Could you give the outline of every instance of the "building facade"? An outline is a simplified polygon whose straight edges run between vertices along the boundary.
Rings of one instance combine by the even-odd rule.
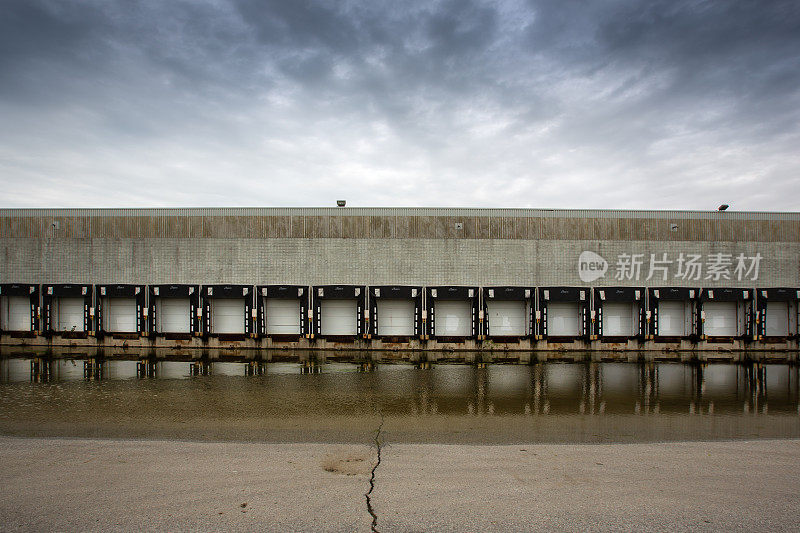
[[[51,334],[52,338],[83,331],[96,342],[97,333],[138,333],[146,344],[161,329],[175,329],[210,342],[241,342],[253,347],[332,346],[330,339],[360,347],[380,347],[497,349],[610,348],[641,349],[669,338],[678,349],[716,348],[708,339],[732,339],[734,349],[753,348],[766,337],[783,339],[772,348],[795,349],[797,334],[797,303],[800,287],[800,213],[496,209],[378,208],[220,208],[212,209],[0,209],[1,290],[3,343],[13,343],[8,334],[30,321],[31,331]],[[26,322],[21,304],[25,298],[32,314]],[[171,314],[186,311],[186,318],[171,320]],[[281,333],[270,334],[268,324]]]

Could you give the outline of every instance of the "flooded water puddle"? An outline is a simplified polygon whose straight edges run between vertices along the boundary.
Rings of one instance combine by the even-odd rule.
[[[672,363],[548,363],[532,365],[431,365],[427,368],[380,364],[368,367],[340,362],[313,366],[290,363],[253,363],[162,361],[146,364],[139,361],[105,361],[99,364],[81,359],[0,359],[0,434],[39,436],[71,436],[289,442],[368,442],[383,416],[386,442],[497,443],[548,442],[633,442],[800,437],[799,366],[790,365],[684,364]]]

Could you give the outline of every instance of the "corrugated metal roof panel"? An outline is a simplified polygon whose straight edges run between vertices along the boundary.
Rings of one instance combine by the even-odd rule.
[[[11,238],[341,238],[378,239],[394,238],[519,240],[524,239],[584,240],[731,241],[800,242],[800,213],[649,211],[497,209],[378,208],[211,208],[174,209],[0,209],[0,237]]]

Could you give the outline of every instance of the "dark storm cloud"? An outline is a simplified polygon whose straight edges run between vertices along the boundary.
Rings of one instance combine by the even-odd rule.
[[[6,126],[0,134],[0,167],[8,205],[275,204],[326,204],[343,195],[358,205],[474,205],[714,208],[719,198],[739,208],[794,209],[800,115],[800,9],[796,2],[454,1],[404,3],[230,0],[155,2],[9,0],[0,5],[0,112]]]

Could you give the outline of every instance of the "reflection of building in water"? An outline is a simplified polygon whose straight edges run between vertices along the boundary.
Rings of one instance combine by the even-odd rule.
[[[602,396],[603,380],[601,374],[600,365],[596,363],[592,363],[583,366],[583,370],[582,397],[579,406],[579,413],[595,414],[597,408],[601,413],[605,407],[605,403],[600,401]]]
[[[20,382],[29,381],[31,378],[31,360],[22,358],[0,358],[0,381],[8,383],[11,382]]]
[[[305,398],[329,398],[339,413],[356,408],[353,402],[379,406],[386,416],[472,415],[477,416],[574,416],[686,414],[704,415],[733,414],[748,416],[799,412],[800,396],[798,389],[800,367],[793,365],[758,365],[647,363],[539,363],[531,365],[490,365],[486,367],[434,364],[423,370],[403,365],[379,365],[371,372],[359,372],[356,365],[337,363],[317,364],[318,375],[302,376],[296,363],[242,363],[139,360],[135,361],[40,358],[0,359],[0,381],[6,384],[95,380],[112,381],[149,377],[164,381],[161,385],[171,387],[167,379],[220,385],[225,390],[232,386],[258,385],[260,391],[286,390]],[[261,387],[258,380],[279,385],[277,389]],[[188,379],[193,375],[210,375],[199,380]]]
[[[652,363],[639,364],[638,381],[638,393],[639,399],[636,404],[636,412],[645,414],[654,413],[658,413],[660,409],[658,389],[659,385],[658,372],[658,366]]]

